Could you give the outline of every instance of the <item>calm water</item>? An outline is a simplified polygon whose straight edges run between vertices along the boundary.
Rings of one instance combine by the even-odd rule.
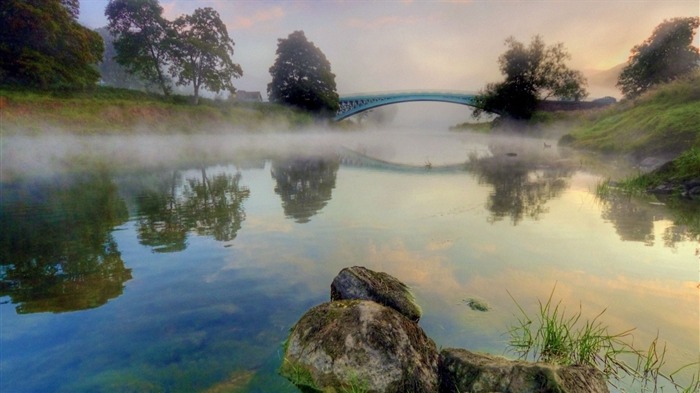
[[[483,139],[477,136],[425,130],[393,130],[338,136],[326,134],[250,136],[104,138],[7,138],[3,143],[0,255],[0,392],[296,392],[277,372],[287,331],[309,307],[328,300],[331,280],[345,266],[360,265],[390,273],[411,286],[425,314],[420,323],[440,347],[459,346],[503,355],[507,331],[518,311],[509,293],[528,311],[551,294],[569,309],[593,317],[605,309],[602,319],[614,333],[635,327],[635,341],[645,347],[657,333],[667,346],[668,370],[699,360],[698,204],[671,208],[654,199],[596,198],[592,192],[601,178],[615,174],[616,168],[544,147],[542,140]],[[478,298],[490,304],[489,312],[472,311],[464,300]]]

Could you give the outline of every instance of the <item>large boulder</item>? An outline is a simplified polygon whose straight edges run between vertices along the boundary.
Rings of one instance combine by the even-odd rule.
[[[569,366],[565,367],[540,363],[532,363],[509,360],[501,357],[475,353],[462,349],[443,349],[440,354],[440,393],[603,393],[609,393],[604,377],[600,371],[592,367],[584,366]]]
[[[421,316],[421,310],[406,285],[387,273],[377,272],[358,266],[344,268],[334,279],[331,285],[331,300],[370,300],[394,309],[413,321],[418,322]]]
[[[280,373],[304,391],[338,392],[355,388],[367,392],[405,393],[416,392],[438,392],[438,354],[434,342],[428,338],[419,326],[393,309],[371,301],[361,300],[343,300],[322,304],[311,309],[294,326],[285,346],[285,351]]]

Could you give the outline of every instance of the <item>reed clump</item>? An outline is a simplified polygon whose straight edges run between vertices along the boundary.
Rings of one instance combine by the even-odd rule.
[[[554,303],[553,298],[555,286],[546,302],[538,301],[539,308],[535,315],[528,315],[516,300],[510,295],[520,312],[515,324],[511,325],[508,331],[509,338],[508,349],[524,359],[562,365],[586,365],[595,367],[601,371],[613,387],[620,388],[623,383],[627,385],[639,385],[642,392],[658,392],[660,382],[664,380],[679,392],[686,393],[697,392],[700,387],[700,362],[689,364],[669,373],[664,372],[666,348],[659,340],[658,333],[646,349],[634,347],[632,329],[613,334],[601,320],[605,309],[591,320],[583,320],[581,307],[571,314],[562,306],[561,301]],[[692,375],[690,383],[686,386],[682,386],[674,380],[680,372],[693,367],[698,368],[698,372]]]

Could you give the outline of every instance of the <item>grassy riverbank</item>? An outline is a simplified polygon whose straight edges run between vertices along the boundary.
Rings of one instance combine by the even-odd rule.
[[[630,155],[638,159],[653,156],[672,158],[693,147],[700,148],[700,71],[688,77],[656,88],[634,100],[624,100],[606,109],[576,115],[579,125],[573,127],[571,133],[562,138],[562,143],[575,148],[598,151],[606,153]]]
[[[177,96],[165,97],[156,94],[106,87],[98,87],[92,90],[84,92],[55,93],[24,90],[0,89],[0,109],[2,116],[0,123],[0,132],[5,135],[18,133],[35,134],[50,132],[66,132],[79,134],[132,133],[138,132],[173,133],[222,132],[237,130],[255,131],[269,129],[287,129],[312,124],[314,120],[307,114],[271,103],[242,103],[219,100],[202,99],[197,106],[190,104],[189,97]]]

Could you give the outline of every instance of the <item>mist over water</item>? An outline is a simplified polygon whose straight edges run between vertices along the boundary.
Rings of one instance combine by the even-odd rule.
[[[465,132],[450,132],[443,129],[408,127],[384,127],[358,131],[339,132],[321,128],[286,132],[275,132],[251,134],[242,132],[162,135],[156,134],[112,135],[92,135],[88,136],[55,133],[31,136],[21,135],[11,135],[3,137],[0,153],[1,160],[0,177],[4,180],[29,176],[49,176],[56,173],[92,168],[96,165],[106,165],[115,169],[123,168],[176,166],[195,163],[210,163],[254,155],[268,158],[275,156],[300,154],[314,154],[319,155],[336,154],[345,149],[386,161],[412,165],[446,165],[463,163],[471,156],[486,156],[492,154],[489,145],[510,146],[516,153],[519,149],[542,150],[543,140],[514,136],[490,136]],[[545,143],[552,147],[557,141],[546,139]]]

